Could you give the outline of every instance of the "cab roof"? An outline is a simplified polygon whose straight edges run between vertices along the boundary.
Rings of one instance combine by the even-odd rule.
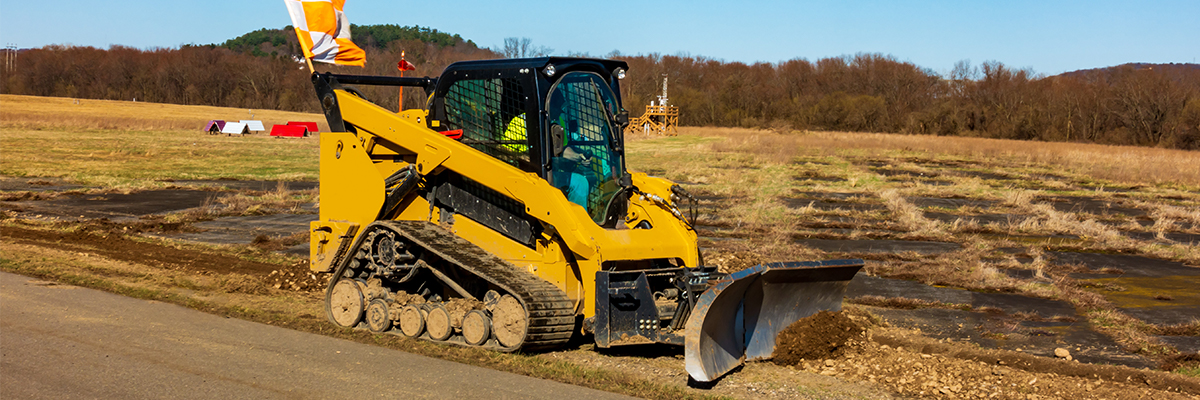
[[[463,71],[530,68],[540,70],[551,63],[559,69],[570,70],[582,64],[590,64],[593,68],[598,67],[610,73],[618,68],[628,69],[628,64],[624,61],[588,58],[566,57],[539,57],[533,58],[498,59],[463,61],[454,63],[447,67],[446,71]]]

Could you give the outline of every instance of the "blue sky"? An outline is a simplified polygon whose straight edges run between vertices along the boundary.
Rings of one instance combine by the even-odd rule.
[[[777,62],[796,58],[815,59],[864,52],[884,53],[943,74],[964,58],[977,65],[989,59],[1046,74],[1136,62],[1197,62],[1200,57],[1200,0],[1142,1],[825,1],[616,1],[432,1],[426,2],[347,0],[345,11],[353,24],[421,25],[460,35],[486,47],[498,47],[505,37],[526,37],[559,53],[586,52],[599,57],[616,49],[625,54],[687,54],[738,62]],[[102,47],[117,44],[142,48],[217,43],[252,30],[290,25],[282,0],[149,1],[3,0],[0,4],[0,42],[26,48],[58,43]]]

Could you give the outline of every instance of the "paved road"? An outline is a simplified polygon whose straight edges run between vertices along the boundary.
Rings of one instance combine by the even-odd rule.
[[[519,398],[604,399],[626,398],[604,392],[471,366],[240,320],[220,317],[169,304],[140,300],[77,287],[47,284],[27,277],[0,272],[0,397],[7,399],[41,398],[46,399],[79,398],[131,399],[158,398],[470,398],[503,399]]]

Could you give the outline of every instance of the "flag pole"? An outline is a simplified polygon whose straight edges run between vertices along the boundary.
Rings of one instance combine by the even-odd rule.
[[[403,111],[404,86],[399,86],[398,113]],[[400,71],[400,77],[404,77],[405,67],[404,69],[405,57],[405,52],[402,49],[401,60],[398,64],[398,68]]]
[[[310,70],[310,74],[315,73],[316,73],[314,66],[310,58],[306,56],[304,56],[308,69]]]

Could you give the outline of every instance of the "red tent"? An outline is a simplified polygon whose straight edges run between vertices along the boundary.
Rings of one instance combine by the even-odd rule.
[[[291,121],[289,121],[286,125],[301,126],[306,126],[309,133],[319,132],[318,126],[316,122]]]
[[[309,135],[309,132],[306,126],[294,125],[286,125],[274,124],[269,135],[279,137],[305,137]]]

